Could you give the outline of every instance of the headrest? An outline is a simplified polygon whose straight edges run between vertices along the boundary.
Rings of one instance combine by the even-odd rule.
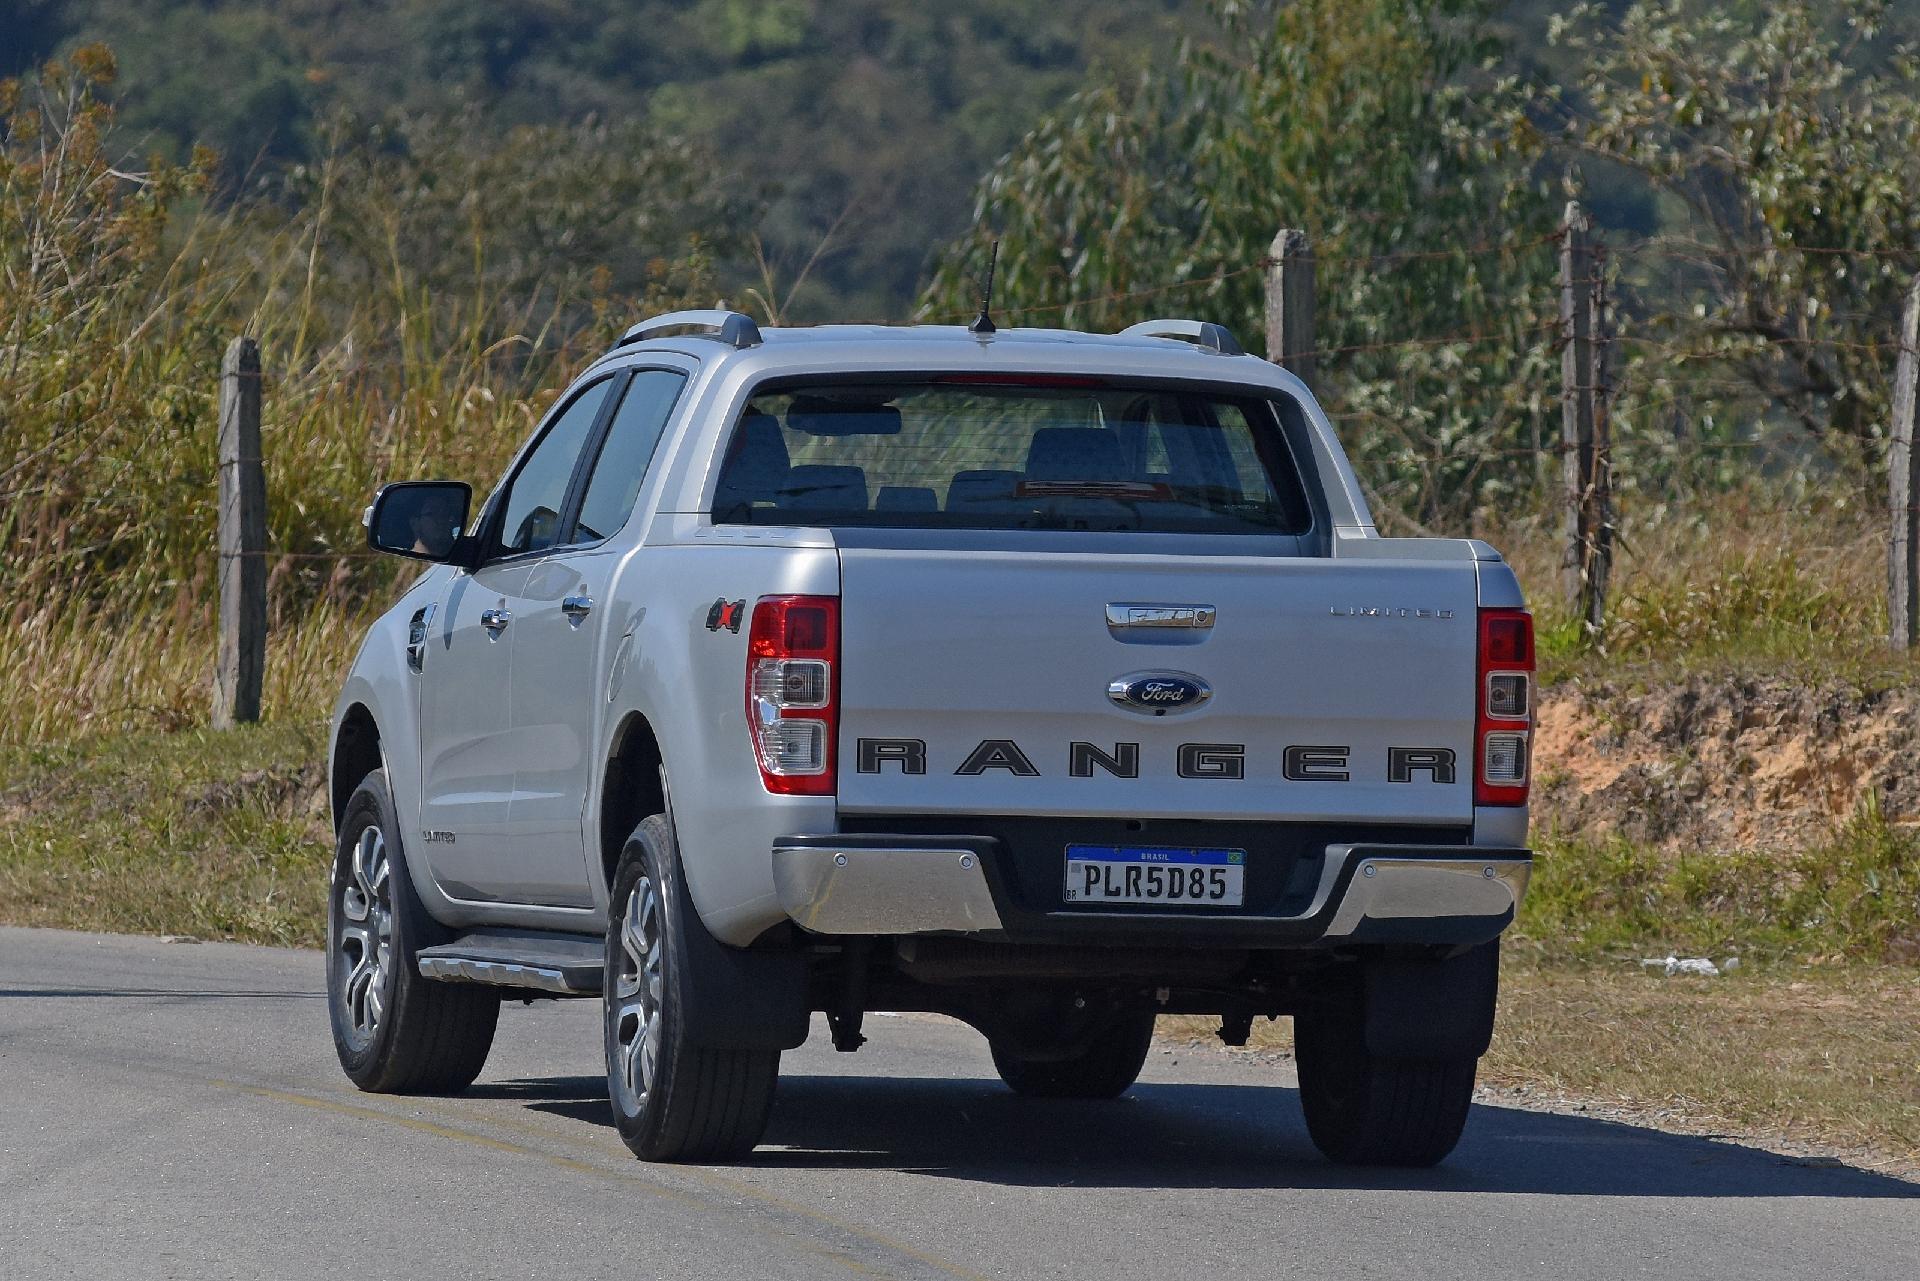
[[[715,516],[730,520],[745,519],[753,504],[773,502],[790,469],[790,456],[778,420],[771,415],[750,409],[743,418],[732,439],[722,469],[715,500]]]
[[[772,415],[758,410],[749,409],[742,421],[731,444],[728,467],[757,472],[776,471],[784,473],[790,462],[790,455],[778,419]]]
[[[1052,427],[1038,429],[1033,436],[1027,460],[1026,480],[1033,481],[1121,481],[1129,479],[1120,442],[1113,432],[1105,428]]]
[[[984,508],[1003,509],[1012,503],[1021,476],[1018,472],[1002,470],[968,470],[957,473],[951,480],[947,494],[946,510],[950,512]]]

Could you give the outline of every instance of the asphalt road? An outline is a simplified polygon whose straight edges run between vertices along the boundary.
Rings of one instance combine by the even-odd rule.
[[[788,1058],[767,1143],[749,1162],[723,1167],[655,1167],[633,1161],[609,1126],[593,1003],[509,1005],[483,1079],[459,1098],[398,1098],[359,1094],[336,1069],[316,953],[0,929],[0,1278],[469,1277],[659,1278],[682,1281],[869,1276],[926,1278],[1410,1277],[1911,1278],[1920,1272],[1920,1186],[1849,1169],[1806,1168],[1757,1151],[1580,1117],[1478,1107],[1459,1151],[1437,1171],[1348,1172],[1325,1165],[1308,1143],[1287,1075],[1218,1054],[1154,1054],[1141,1085],[1117,1104],[1021,1101],[1000,1087],[976,1035],[936,1019],[874,1018],[861,1054],[835,1055],[822,1033]]]

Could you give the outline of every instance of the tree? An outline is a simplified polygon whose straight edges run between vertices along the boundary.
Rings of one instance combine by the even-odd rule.
[[[1900,299],[1920,264],[1920,100],[1913,92],[1920,66],[1907,46],[1884,47],[1885,0],[1778,0],[1755,8],[1692,0],[1639,0],[1616,22],[1596,5],[1577,6],[1555,29],[1556,40],[1587,60],[1577,92],[1545,96],[1550,143],[1570,156],[1650,187],[1663,214],[1661,230],[1624,260],[1627,306],[1653,347],[1633,347],[1635,382],[1644,400],[1685,403],[1695,417],[1727,423],[1779,412],[1856,463],[1876,465],[1888,421],[1888,388]]]
[[[921,308],[925,315],[964,313],[987,241],[1002,238],[1000,306],[1016,320],[1104,329],[1172,311],[1223,321],[1250,341],[1262,328],[1261,260],[1279,227],[1306,229],[1318,260],[1320,394],[1337,420],[1366,482],[1394,508],[1437,522],[1531,487],[1536,477],[1525,451],[1557,406],[1550,370],[1554,215],[1504,126],[1522,100],[1518,83],[1495,72],[1503,51],[1482,25],[1491,6],[1481,0],[1301,0],[1285,6],[1208,0],[1218,36],[1183,49],[1174,73],[1090,88],[1043,122],[989,174],[978,190],[975,231],[947,255]]]

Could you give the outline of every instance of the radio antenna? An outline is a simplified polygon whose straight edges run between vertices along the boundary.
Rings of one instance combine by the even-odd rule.
[[[997,238],[992,242],[989,260],[983,278],[981,292],[981,306],[979,314],[967,327],[969,332],[982,337],[995,333],[997,328],[990,315],[999,243]]]

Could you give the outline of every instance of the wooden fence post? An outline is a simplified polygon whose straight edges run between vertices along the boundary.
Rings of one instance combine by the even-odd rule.
[[[220,578],[219,635],[212,717],[216,729],[259,720],[261,707],[267,624],[265,545],[266,541],[266,495],[261,453],[261,366],[259,349],[253,338],[238,337],[229,344],[222,363],[219,403],[219,500],[218,537]]]
[[[1907,293],[1901,317],[1893,393],[1889,454],[1891,532],[1888,603],[1891,644],[1905,650],[1920,643],[1920,450],[1915,449],[1916,409],[1920,402],[1920,275],[1916,275]]]
[[[1290,229],[1280,231],[1272,242],[1266,280],[1265,320],[1268,360],[1293,372],[1312,389],[1315,379],[1315,298],[1314,265],[1309,241],[1305,231]]]
[[[1612,531],[1608,429],[1604,396],[1606,380],[1605,295],[1598,276],[1600,259],[1592,241],[1590,220],[1576,201],[1568,203],[1563,220],[1560,267],[1562,366],[1562,471],[1566,505],[1564,575],[1567,602],[1590,634],[1597,634],[1604,628],[1606,583],[1611,553]]]

